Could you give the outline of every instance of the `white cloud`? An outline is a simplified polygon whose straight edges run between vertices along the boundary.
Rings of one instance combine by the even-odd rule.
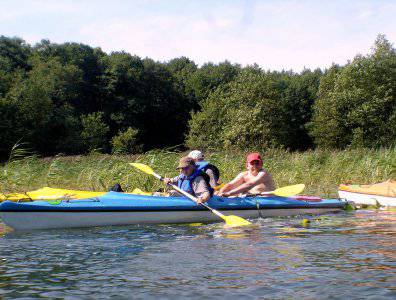
[[[69,1],[63,2],[59,1],[39,0],[33,1],[15,1],[2,3],[0,13],[0,22],[20,20],[21,19],[28,16],[38,17],[44,18],[49,15],[54,13],[71,14],[80,12],[87,8],[87,3],[82,2],[78,1]]]
[[[307,1],[271,1],[223,2],[200,1],[192,2],[170,1],[165,5],[160,1],[117,1],[112,3],[105,1],[60,1],[39,0],[28,6],[29,0],[16,9],[15,2],[9,2],[8,7],[0,12],[0,25],[28,17],[33,20],[30,27],[19,25],[9,32],[13,35],[17,34],[32,43],[47,37],[56,42],[74,41],[100,47],[107,52],[124,50],[133,54],[158,60],[167,60],[180,56],[186,56],[201,64],[208,61],[219,62],[227,59],[233,62],[244,64],[257,63],[266,69],[289,69],[300,70],[304,67],[328,67],[333,62],[344,64],[358,53],[368,53],[377,33],[385,33],[390,40],[396,40],[396,2],[334,1],[325,2]]]

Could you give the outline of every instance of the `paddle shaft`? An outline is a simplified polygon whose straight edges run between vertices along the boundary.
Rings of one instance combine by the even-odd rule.
[[[201,203],[200,204],[225,221],[227,226],[234,227],[238,227],[242,226],[251,225],[252,223],[240,217],[236,216],[227,216],[212,208],[205,204]],[[157,174],[148,166],[141,163],[130,163],[131,165],[145,173],[153,176],[162,181],[164,181],[163,177]],[[189,199],[195,202],[195,203],[199,202],[197,198],[182,190],[178,187],[172,184],[169,183],[167,184],[171,186],[177,191]]]
[[[274,191],[268,191],[266,192],[262,192],[257,195],[269,195],[274,193]]]
[[[185,191],[184,191],[177,186],[169,183],[168,185],[170,186],[178,192],[185,196],[196,203],[197,203],[197,198],[193,196]],[[208,209],[221,218],[225,219],[223,218],[227,217],[218,211],[210,207],[204,203],[198,203]],[[164,180],[164,178],[158,174],[157,175],[154,171],[153,173],[153,176],[162,181]]]

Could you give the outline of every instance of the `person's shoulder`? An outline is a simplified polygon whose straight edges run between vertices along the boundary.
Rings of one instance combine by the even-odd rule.
[[[263,169],[260,170],[258,174],[262,176],[268,175],[272,175],[267,171],[269,170],[267,170],[263,168]]]
[[[249,172],[247,171],[243,171],[241,172],[236,176],[239,177],[243,177],[249,174]]]

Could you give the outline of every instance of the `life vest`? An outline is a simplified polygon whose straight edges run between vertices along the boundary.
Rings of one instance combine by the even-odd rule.
[[[195,193],[192,187],[192,183],[195,178],[199,176],[202,176],[206,182],[211,196],[212,196],[214,191],[209,182],[210,180],[209,176],[201,170],[197,168],[196,168],[194,172],[189,176],[186,176],[182,174],[179,177],[177,184],[178,187],[184,191],[185,191],[194,196],[195,196]]]
[[[202,170],[202,172],[205,172],[209,169],[213,171],[215,178],[216,183],[218,181],[220,176],[220,172],[218,168],[217,167],[213,165],[208,162],[204,161],[199,161],[201,162],[196,162],[197,168],[198,170]]]

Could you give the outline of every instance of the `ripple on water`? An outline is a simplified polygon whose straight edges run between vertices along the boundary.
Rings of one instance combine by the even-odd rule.
[[[292,298],[360,298],[395,299],[396,266],[395,241],[396,213],[365,211],[316,217],[308,216],[312,223],[303,225],[302,218],[277,218],[256,220],[253,228],[226,229],[220,224],[196,226],[182,225],[159,225],[40,231],[22,233],[10,232],[0,237],[0,295],[5,298],[31,297],[79,299],[92,297],[97,298],[151,298],[250,298],[263,297],[275,299]]]

